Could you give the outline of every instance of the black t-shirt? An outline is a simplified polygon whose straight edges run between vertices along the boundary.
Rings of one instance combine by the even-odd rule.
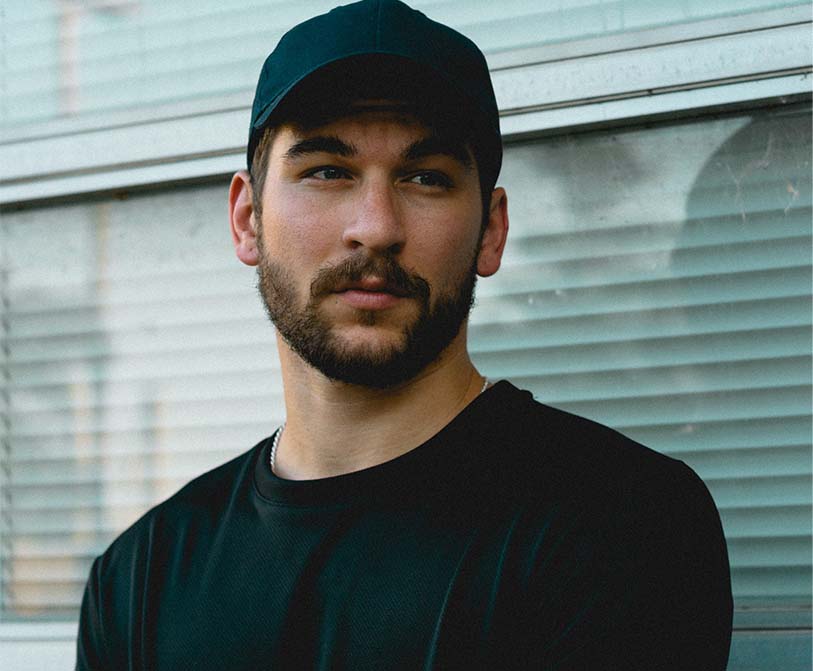
[[[268,465],[270,438],[241,456],[197,478],[130,527],[94,563],[83,600],[78,643],[78,670],[344,670],[679,669],[684,670],[725,669],[730,640],[732,609],[728,561],[718,513],[702,481],[682,462],[660,455],[607,428],[541,404],[507,382],[500,382],[477,398],[435,437],[394,460],[348,475],[297,482],[275,477]]]

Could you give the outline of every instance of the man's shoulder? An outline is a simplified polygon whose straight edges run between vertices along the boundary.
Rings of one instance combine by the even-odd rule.
[[[589,487],[592,492],[606,488],[645,489],[649,490],[666,483],[681,485],[698,482],[699,478],[691,468],[682,461],[659,452],[610,427],[598,422],[536,400],[530,392],[520,390],[509,383],[509,387],[500,399],[506,406],[497,410],[503,416],[499,430],[503,434],[500,443],[509,451],[517,472],[535,482],[558,483],[567,488]]]
[[[500,465],[492,471],[497,477],[500,497],[537,510],[557,510],[567,519],[578,519],[600,536],[636,546],[645,537],[666,547],[679,535],[700,534],[718,545],[721,537],[719,514],[707,486],[694,470],[684,462],[656,451],[607,426],[566,411],[537,402],[530,394],[513,388],[511,409],[506,412]]]
[[[123,556],[134,556],[134,551],[153,551],[165,537],[178,538],[199,528],[213,526],[240,494],[253,480],[253,466],[257,452],[265,441],[262,441],[247,451],[193,479],[172,495],[146,512],[115,539],[102,556],[103,563],[108,564]]]

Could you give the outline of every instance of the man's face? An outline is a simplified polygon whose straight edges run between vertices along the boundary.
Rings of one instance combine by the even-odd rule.
[[[454,342],[465,343],[462,327],[472,303],[482,219],[478,174],[468,149],[444,141],[411,116],[390,105],[370,103],[339,119],[307,131],[281,126],[271,146],[263,194],[261,221],[257,222],[259,260],[258,285],[269,315],[281,336],[299,356],[328,377],[354,384],[382,388],[394,386],[414,377]]]

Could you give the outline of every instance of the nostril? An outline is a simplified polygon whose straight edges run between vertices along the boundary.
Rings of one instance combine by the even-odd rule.
[[[404,232],[397,218],[371,218],[359,217],[354,223],[345,228],[343,238],[346,244],[354,248],[361,246],[367,247],[377,251],[394,250],[400,250],[405,243]]]

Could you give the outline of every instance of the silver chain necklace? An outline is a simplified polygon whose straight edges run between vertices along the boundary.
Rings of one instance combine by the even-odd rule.
[[[284,421],[275,434],[272,442],[269,461],[272,472],[274,471],[275,461],[276,454],[280,439],[286,424]],[[485,376],[482,388],[478,391],[478,396],[484,392],[488,387],[490,383],[489,379]]]

